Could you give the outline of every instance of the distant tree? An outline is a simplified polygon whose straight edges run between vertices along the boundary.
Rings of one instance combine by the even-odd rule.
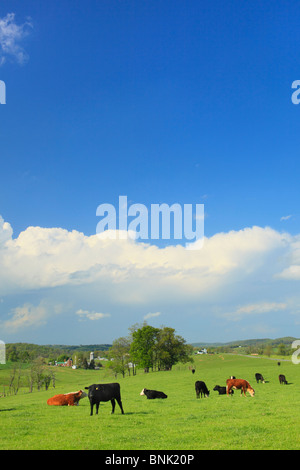
[[[88,363],[86,358],[84,358],[82,362],[82,366],[84,369],[88,369]]]
[[[43,382],[45,386],[45,390],[48,390],[49,386],[51,382],[52,376],[51,372],[48,372],[44,374],[43,378]]]
[[[69,357],[68,355],[64,353],[64,354],[59,355],[57,359],[57,362],[65,362]]]
[[[265,350],[264,348],[263,354],[269,357],[271,356],[272,350],[272,346],[270,345],[266,345]]]
[[[287,349],[285,344],[284,343],[280,343],[282,344],[279,344],[278,349],[278,354],[284,356],[286,355]]]
[[[116,374],[121,373],[124,378],[126,371],[129,371],[129,367],[130,357],[129,353],[130,349],[130,343],[129,339],[125,337],[121,337],[121,338],[114,340],[112,346],[109,350],[109,356],[111,360],[109,364],[109,368],[111,368]]]
[[[26,351],[22,351],[19,356],[21,362],[28,363],[30,361],[30,357],[29,352],[25,350]]]
[[[21,367],[20,363],[18,364],[14,364],[10,371],[9,393],[12,394],[17,394],[19,389],[21,377]]]
[[[144,368],[145,372],[148,372],[150,368],[162,370],[171,370],[172,366],[179,362],[187,362],[192,360],[192,356],[193,350],[192,346],[186,344],[185,340],[180,336],[175,334],[175,330],[169,327],[157,328],[145,324],[141,327],[132,332],[132,341],[130,349],[130,354],[133,361],[137,363],[139,367]]]
[[[16,349],[16,347],[13,347],[9,353],[8,356],[9,361],[13,362],[17,362],[19,360],[18,353]]]
[[[160,330],[149,325],[144,325],[143,327],[138,329],[132,333],[132,342],[130,348],[130,355],[133,362],[137,363],[140,368],[144,368],[145,372],[149,372],[149,369],[154,367],[157,351],[156,347],[159,331]]]
[[[44,380],[44,376],[45,366],[44,362],[42,358],[39,358],[35,360],[32,367],[33,371],[33,376],[35,380],[36,386],[37,384],[37,389],[40,390],[42,386]]]
[[[185,340],[180,336],[175,334],[175,329],[168,327],[164,327],[159,331],[157,345],[156,343],[157,358],[159,365],[159,369],[171,370],[172,366],[179,362],[187,362],[191,361],[191,357],[193,350],[192,346],[186,344]]]

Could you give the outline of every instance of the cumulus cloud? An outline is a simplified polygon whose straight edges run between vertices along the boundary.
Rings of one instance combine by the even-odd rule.
[[[79,285],[97,282],[112,286],[116,289],[122,286],[131,287],[124,292],[131,300],[153,296],[153,289],[157,292],[173,292],[174,296],[181,293],[193,295],[204,294],[235,279],[240,279],[258,272],[270,255],[274,258],[271,268],[275,269],[276,259],[285,253],[287,244],[291,243],[289,235],[279,233],[269,228],[252,227],[243,230],[217,234],[204,240],[203,249],[190,251],[179,245],[164,248],[137,242],[131,239],[121,240],[104,239],[95,235],[87,236],[75,230],[70,232],[60,228],[29,227],[13,240],[11,226],[2,220],[0,227],[0,264],[2,268],[0,275],[0,295],[22,289],[36,289],[68,285]]]
[[[179,245],[162,248],[128,239],[120,240],[104,239],[96,235],[86,236],[81,232],[55,228],[29,227],[13,239],[11,225],[0,218],[0,295],[21,290],[47,288],[68,285],[72,286],[95,283],[110,286],[120,291],[122,286],[130,287],[123,292],[131,300],[153,296],[153,289],[157,292],[172,292],[175,297],[181,293],[192,295],[203,295],[235,280],[239,280],[259,273],[261,268],[271,276],[278,275],[284,276],[284,270],[291,267],[286,258],[300,249],[295,239],[288,234],[282,234],[270,228],[253,227],[238,231],[217,234],[204,240],[203,249],[190,251]]]
[[[289,281],[300,279],[300,237],[278,232],[268,227],[250,227],[242,230],[219,233],[205,238],[202,249],[189,251],[180,245],[162,248],[130,239],[113,239],[100,237],[96,235],[87,236],[80,232],[56,228],[29,227],[14,238],[11,225],[0,217],[0,298],[25,295],[30,292],[41,298],[45,292],[56,301],[69,302],[68,313],[79,320],[100,320],[111,315],[103,312],[114,312],[110,321],[115,321],[127,312],[147,312],[143,319],[157,318],[162,310],[168,322],[168,314],[180,317],[189,311],[198,318],[208,315],[210,319],[223,317],[224,321],[248,320],[251,316],[262,318],[271,311],[275,313],[291,311],[292,305],[285,306],[290,290]],[[47,321],[47,310],[43,304],[38,307],[30,306],[25,304],[10,313],[5,326],[38,324]],[[90,310],[80,308],[86,303],[94,307]]]
[[[81,320],[86,320],[84,319],[92,320],[92,321],[101,319],[106,317],[110,317],[110,314],[106,313],[101,313],[91,312],[87,310],[84,310],[80,309],[76,311],[76,315],[78,315],[79,316]]]
[[[28,55],[24,49],[23,44],[24,39],[28,36],[32,29],[32,23],[30,19],[26,20],[23,24],[17,24],[15,20],[15,13],[9,13],[4,17],[0,18],[0,65],[2,65],[6,62],[8,58],[11,58],[19,64],[22,65],[28,61]]]

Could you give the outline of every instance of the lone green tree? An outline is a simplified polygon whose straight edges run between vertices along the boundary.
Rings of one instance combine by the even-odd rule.
[[[175,330],[169,327],[157,328],[144,324],[143,326],[132,332],[132,340],[130,348],[130,354],[133,361],[137,363],[140,368],[144,368],[145,372],[149,372],[149,368],[161,370],[171,370],[172,366],[179,362],[187,362],[192,360],[192,347],[186,343],[184,339],[180,336],[175,334]]]
[[[132,332],[132,342],[130,348],[130,354],[132,359],[140,368],[144,368],[145,372],[149,372],[149,369],[154,367],[156,356],[156,347],[159,331],[159,329],[145,324],[144,326]]]

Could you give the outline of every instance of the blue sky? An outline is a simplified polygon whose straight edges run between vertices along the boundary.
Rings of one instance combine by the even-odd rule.
[[[258,2],[146,1],[80,0],[22,1],[2,0],[0,7],[0,79],[6,83],[6,105],[0,105],[0,244],[0,337],[4,342],[22,341],[77,344],[109,342],[128,333],[128,328],[146,317],[149,324],[172,326],[189,341],[223,341],[256,337],[298,336],[299,327],[300,234],[299,211],[299,141],[300,107],[292,103],[292,82],[300,78],[299,37],[299,6],[296,1]],[[129,201],[149,206],[154,203],[205,204],[205,241],[203,249],[190,253],[179,244],[100,241],[95,236],[97,223],[96,208],[101,203],[117,204],[120,195],[127,195]]]

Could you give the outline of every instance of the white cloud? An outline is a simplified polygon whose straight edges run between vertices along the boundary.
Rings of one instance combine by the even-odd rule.
[[[261,315],[266,313],[286,310],[289,304],[282,302],[258,302],[260,303],[248,304],[237,307],[234,311],[229,313],[226,313],[222,316],[231,320],[236,321],[240,320],[246,316]]]
[[[84,320],[87,319],[92,320],[92,321],[101,319],[106,317],[110,317],[110,314],[106,313],[102,313],[90,312],[88,310],[84,310],[80,309],[76,311],[76,316],[77,314],[80,318],[80,320]]]
[[[286,303],[266,302],[261,302],[263,303],[252,304],[243,306],[238,308],[237,310],[237,314],[253,314],[251,313],[259,314],[268,312],[273,311],[284,310],[288,307]]]
[[[104,239],[95,235],[89,237],[77,231],[70,232],[60,228],[29,227],[13,240],[11,226],[2,220],[0,227],[0,267],[0,295],[13,291],[70,285],[80,285],[98,282],[108,287],[108,292],[126,286],[122,293],[131,301],[135,298],[137,302],[144,298],[153,297],[152,288],[156,292],[176,296],[182,294],[196,295],[205,294],[236,279],[245,278],[263,267],[266,260],[269,256],[273,257],[271,268],[275,269],[275,261],[280,254],[284,254],[291,237],[286,234],[281,234],[269,228],[254,227],[235,232],[220,233],[204,240],[203,249],[190,251],[181,246],[171,246],[161,249],[152,245],[140,243],[131,239],[123,240]]]
[[[1,216],[0,214],[0,247],[7,241],[11,239],[13,234],[13,232],[11,226],[8,222],[5,222]]]
[[[60,304],[55,304],[52,302],[44,299],[39,302],[39,304],[34,306],[31,302],[27,302],[20,306],[15,307],[8,313],[8,320],[0,322],[1,328],[13,332],[26,329],[38,328],[43,325],[47,324],[48,319],[54,315],[60,315],[63,311],[63,306]]]
[[[281,272],[280,272],[275,276],[279,279],[292,280],[300,280],[300,237],[299,235],[292,238],[287,248],[286,258],[286,262]]]
[[[25,63],[28,59],[28,55],[23,47],[23,41],[28,35],[32,29],[32,23],[29,19],[22,24],[18,25],[15,20],[15,13],[9,13],[4,17],[0,18],[0,66],[4,64],[7,60],[7,58],[11,58],[21,65]]]
[[[298,265],[291,265],[282,271],[278,276],[279,277],[283,278],[281,279],[294,280],[300,280],[300,266]]]
[[[292,216],[293,215],[289,215],[285,216],[282,216],[280,219],[280,221],[284,221],[289,220]]]
[[[265,270],[271,276],[278,275],[290,266],[287,258],[290,254],[290,250],[295,251],[297,247],[294,238],[287,234],[281,234],[269,228],[252,227],[243,230],[217,234],[204,240],[203,249],[190,251],[179,245],[162,248],[147,244],[137,242],[131,239],[123,240],[104,239],[95,235],[87,236],[75,230],[71,232],[60,228],[29,227],[13,240],[11,226],[0,218],[0,295],[31,289],[52,288],[59,286],[73,286],[96,283],[106,287],[116,299],[114,291],[118,290],[123,300],[127,298],[131,302],[153,297],[155,292],[164,295],[171,295],[175,298],[181,295],[205,295],[236,280],[240,281]]]
[[[14,331],[26,328],[36,328],[46,323],[47,315],[47,311],[46,306],[41,303],[37,306],[27,303],[22,306],[14,308],[10,313],[11,318],[3,323],[1,326],[10,331]]]
[[[198,320],[206,316],[210,320],[223,317],[224,321],[246,320],[253,316],[262,319],[271,311],[277,314],[291,312],[292,304],[285,305],[291,289],[289,282],[300,278],[300,236],[293,236],[287,233],[281,233],[268,227],[254,227],[217,234],[205,239],[203,249],[190,251],[179,245],[162,248],[130,239],[109,239],[96,236],[86,236],[82,233],[58,228],[29,227],[14,238],[12,227],[0,217],[0,298],[35,294],[37,299],[47,294],[53,305],[59,301],[65,308],[60,310],[61,315],[75,313],[78,320],[98,320],[110,316],[98,305],[105,306],[105,311],[116,312],[111,319],[118,325],[118,319],[133,311],[140,315],[141,310],[150,312],[144,318],[157,318],[162,310],[168,323],[171,315],[180,319],[189,311]],[[27,305],[24,300],[23,305],[11,313],[12,317],[1,323],[7,327],[33,325],[48,321],[47,310]],[[89,311],[80,307],[87,303],[94,306]],[[8,315],[4,310],[5,301],[1,305],[2,316]],[[132,323],[139,318],[132,316]]]
[[[157,317],[161,315],[161,312],[155,312],[153,313],[149,313],[144,316],[144,320],[147,320],[148,319]]]

